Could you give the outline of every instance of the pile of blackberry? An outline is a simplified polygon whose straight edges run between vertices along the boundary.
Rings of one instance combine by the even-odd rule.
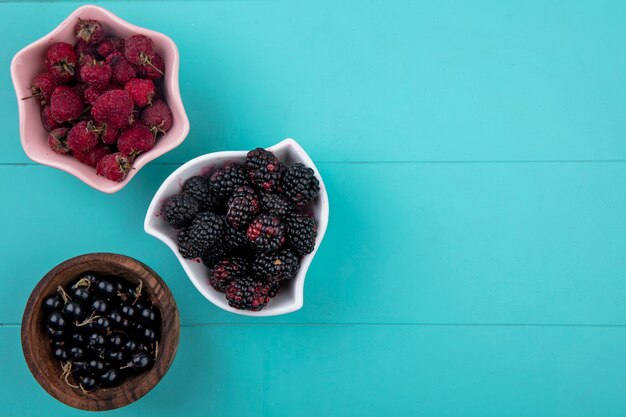
[[[185,182],[181,193],[172,196],[163,204],[163,214],[168,223],[178,230],[178,243],[180,255],[188,259],[199,258],[210,270],[207,279],[212,287],[224,293],[231,307],[246,310],[258,311],[265,307],[286,283],[297,274],[301,257],[313,251],[317,234],[317,221],[306,213],[309,205],[319,194],[319,183],[312,169],[301,163],[295,163],[288,167],[271,152],[258,147],[248,153],[244,164],[229,164],[205,176],[193,176]]]
[[[44,314],[42,323],[50,340],[51,353],[61,366],[61,377],[69,386],[86,392],[98,388],[106,388],[118,385],[128,376],[145,372],[151,368],[159,353],[160,327],[161,320],[159,310],[153,306],[145,292],[141,281],[134,284],[120,278],[111,276],[101,277],[88,273],[65,288],[59,286],[56,293],[45,298],[42,307]]]

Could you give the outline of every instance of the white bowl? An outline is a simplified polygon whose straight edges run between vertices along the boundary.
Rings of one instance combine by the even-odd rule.
[[[229,306],[224,294],[213,289],[208,282],[208,268],[197,260],[185,259],[179,254],[176,237],[177,231],[167,224],[161,212],[162,205],[170,196],[181,192],[183,183],[189,178],[196,175],[205,175],[229,163],[244,161],[248,151],[231,151],[211,153],[195,158],[181,166],[168,177],[157,191],[147,211],[144,226],[145,231],[164,242],[175,254],[189,278],[201,294],[216,306],[233,313],[250,316],[275,316],[289,313],[299,310],[303,304],[303,293],[306,274],[323,238],[328,224],[329,210],[328,197],[324,183],[315,165],[300,145],[294,139],[287,139],[267,149],[275,154],[288,165],[298,161],[313,169],[320,185],[319,196],[313,201],[311,211],[318,223],[316,243],[313,252],[305,256],[301,260],[299,272],[263,310],[256,312],[235,309]]]

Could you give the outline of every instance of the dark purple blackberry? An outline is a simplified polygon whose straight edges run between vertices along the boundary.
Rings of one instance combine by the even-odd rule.
[[[253,263],[252,268],[254,276],[259,279],[265,280],[272,283],[293,278],[297,274],[299,267],[299,258],[294,252],[288,249],[285,249],[281,251],[273,254],[261,254],[256,257]]]
[[[235,189],[240,186],[248,185],[247,174],[246,170],[242,164],[232,164],[219,169],[212,174],[209,180],[210,190],[220,198],[224,200],[230,197]]]
[[[188,194],[195,198],[198,202],[200,211],[213,210],[218,204],[218,198],[211,191],[207,179],[202,176],[193,176],[186,181],[183,186],[183,193]]]
[[[285,168],[281,161],[271,152],[260,147],[248,152],[245,163],[250,181],[258,188],[268,192],[280,190],[282,178],[285,172]]]
[[[209,247],[201,256],[202,263],[208,267],[211,268],[221,260],[227,256],[227,250],[219,244],[215,245]]]
[[[232,280],[244,278],[248,275],[248,271],[249,267],[246,259],[237,257],[224,258],[216,264],[209,275],[209,282],[213,288],[219,291],[224,292],[227,286]]]
[[[263,210],[267,211],[280,217],[284,217],[289,215],[295,212],[295,208],[292,203],[281,196],[277,194],[263,193],[261,196],[261,203]]]
[[[272,285],[268,294],[268,295],[270,298],[274,298],[278,293],[283,286],[286,281],[277,281],[279,282],[272,283]]]
[[[225,231],[223,239],[226,249],[231,253],[240,253],[247,252],[251,251],[251,247],[250,242],[247,237],[245,230],[237,230],[235,229],[227,223],[225,226]]]
[[[277,250],[286,242],[286,234],[285,227],[279,217],[268,213],[262,213],[254,220],[250,224],[246,232],[247,237],[255,248],[260,252],[272,252]]]
[[[166,201],[163,206],[163,213],[167,222],[173,227],[177,229],[184,227],[191,223],[199,211],[199,205],[196,199],[187,194],[175,194]]]
[[[317,236],[317,221],[312,217],[298,214],[286,218],[284,222],[286,226],[287,235],[290,245],[297,254],[302,256],[310,253],[314,250],[315,244],[315,240]]]
[[[226,297],[230,306],[237,309],[246,310],[259,311],[268,304],[270,300],[269,293],[271,288],[271,284],[267,282],[253,279],[254,278],[245,277],[230,282],[226,289]]]
[[[189,259],[198,258],[201,254],[199,248],[194,248],[191,244],[188,237],[188,230],[185,228],[179,230],[177,236],[178,246],[179,252],[184,258]]]
[[[227,208],[226,219],[230,225],[236,229],[240,230],[247,227],[254,217],[259,213],[261,206],[258,195],[252,187],[246,186],[241,186],[236,188],[227,203]]]
[[[193,250],[203,254],[213,246],[221,241],[224,231],[224,222],[221,216],[211,212],[202,212],[196,216],[188,230],[187,234],[188,238],[188,243],[192,246]]]
[[[315,176],[314,170],[301,163],[294,163],[286,172],[283,179],[283,190],[286,196],[298,207],[302,207],[315,198],[318,194],[320,189],[318,180]]]

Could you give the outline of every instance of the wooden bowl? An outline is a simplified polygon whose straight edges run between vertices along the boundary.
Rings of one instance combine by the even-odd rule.
[[[178,312],[174,298],[164,281],[151,269],[139,261],[122,255],[106,253],[93,253],[72,258],[60,264],[45,275],[33,290],[28,300],[23,317],[21,331],[22,348],[28,367],[39,384],[51,395],[65,404],[82,410],[101,411],[122,407],[135,401],[152,389],[164,376],[174,359],[179,341],[180,326]],[[158,357],[150,370],[142,374],[130,376],[119,385],[111,388],[99,388],[87,393],[70,387],[60,378],[61,372],[60,364],[52,357],[49,341],[42,323],[42,303],[44,298],[56,292],[58,286],[66,286],[86,272],[98,274],[118,276],[129,281],[141,279],[153,306],[159,310],[161,315],[161,325]]]

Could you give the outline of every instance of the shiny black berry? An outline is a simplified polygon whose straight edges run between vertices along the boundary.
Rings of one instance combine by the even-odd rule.
[[[153,329],[149,328],[144,328],[139,334],[140,337],[145,340],[149,342],[155,341],[156,335]]]
[[[98,374],[103,372],[105,368],[105,364],[103,361],[96,359],[92,359],[87,362],[87,366],[90,371],[94,373]]]
[[[86,376],[82,376],[79,380],[79,383],[82,388],[87,391],[93,390],[96,386],[96,380],[92,377],[88,375],[84,375]]]
[[[109,361],[112,362],[116,362],[118,363],[123,361],[124,357],[124,356],[122,351],[115,351],[107,350],[105,354],[105,358]]]
[[[48,317],[48,326],[54,329],[63,329],[66,325],[66,321],[62,314],[58,311],[53,311]]]
[[[99,317],[96,321],[96,328],[104,332],[108,332],[109,331],[111,327],[111,323],[108,317]]]
[[[128,365],[130,367],[135,371],[143,371],[149,368],[151,363],[151,359],[150,355],[146,352],[140,351],[134,355]]]
[[[118,371],[114,368],[110,368],[101,375],[100,374],[99,380],[103,385],[108,386],[112,386],[118,381],[119,375]]]
[[[96,333],[92,333],[88,338],[88,345],[90,348],[98,350],[104,347],[105,342],[105,338],[102,334]]]
[[[139,310],[139,318],[144,321],[149,322],[153,322],[155,319],[155,314],[153,310],[149,307],[145,307]]]
[[[103,279],[102,279],[97,282],[96,287],[96,292],[105,298],[110,298],[115,294],[116,286],[113,285],[110,281]]]
[[[65,335],[65,331],[62,329],[57,329],[50,327],[46,327],[46,332],[49,337],[54,340],[61,340]]]
[[[90,298],[91,294],[91,291],[86,287],[81,286],[77,287],[72,287],[69,292],[72,299],[76,301],[86,302]]]
[[[64,306],[62,311],[65,317],[71,320],[77,320],[81,318],[85,313],[81,304],[77,301],[69,300]]]
[[[91,307],[92,311],[96,314],[99,315],[107,313],[108,309],[108,303],[106,300],[102,299],[96,299],[92,302]]]
[[[83,358],[84,356],[84,352],[82,348],[78,346],[75,346],[70,348],[69,352],[68,352],[70,357],[74,360],[79,360]]]
[[[68,359],[67,351],[64,348],[60,347],[56,347],[58,348],[54,349],[53,354],[54,358],[60,361],[64,361]]]
[[[136,311],[134,307],[135,306],[128,304],[126,304],[121,307],[120,311],[122,315],[122,316],[130,320],[135,318]]]
[[[47,297],[44,299],[43,306],[42,306],[44,311],[47,312],[51,312],[60,309],[63,304],[63,302],[60,296],[55,294]]]

